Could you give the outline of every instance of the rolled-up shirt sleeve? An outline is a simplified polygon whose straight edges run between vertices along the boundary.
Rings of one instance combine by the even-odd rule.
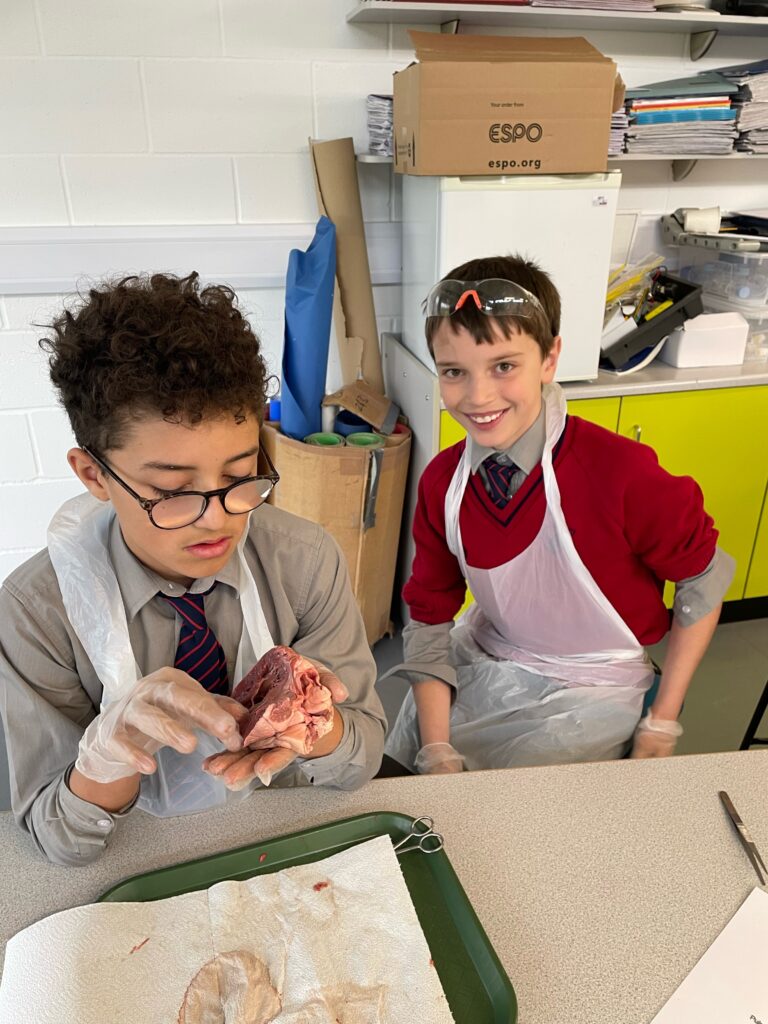
[[[80,681],[72,651],[52,609],[42,601],[37,609],[29,598],[4,586],[0,591],[0,619],[4,625],[0,642],[0,716],[3,720],[8,758],[12,810],[18,824],[29,833],[35,845],[51,862],[68,865],[85,864],[99,856],[107,845],[118,821],[134,804],[112,814],[75,796],[68,788],[68,778],[77,755],[79,741],[86,725],[95,717],[96,710]]]
[[[695,576],[676,582],[673,609],[674,618],[684,626],[692,625],[710,613],[721,604],[735,574],[736,562],[732,557],[718,547],[711,561],[703,572]]]
[[[430,624],[413,620],[405,626],[402,634],[404,661],[390,669],[382,679],[395,674],[412,684],[429,679],[439,679],[455,690],[457,686],[456,670],[452,662],[450,632],[454,625],[453,621],[435,624]]]

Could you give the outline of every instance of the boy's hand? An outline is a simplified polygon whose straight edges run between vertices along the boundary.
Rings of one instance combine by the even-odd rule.
[[[288,730],[284,737],[279,734],[269,738],[270,746],[265,749],[254,746],[232,753],[225,752],[213,755],[203,762],[204,771],[220,778],[230,790],[241,790],[257,777],[266,787],[271,783],[272,777],[296,759],[295,740]],[[343,734],[343,721],[335,711],[331,731],[316,741],[308,756],[319,757],[329,754],[337,747]],[[318,670],[320,683],[328,689],[334,703],[340,703],[347,699],[348,691],[335,674],[318,662],[312,661]]]
[[[230,752],[238,750],[243,746],[237,722],[247,714],[241,705],[230,698],[209,694],[197,681],[178,669],[166,667],[140,679],[128,694],[108,705],[87,728],[80,742],[76,769],[80,774],[97,783],[106,784],[140,773],[152,775],[158,766],[151,755],[164,746],[169,746],[181,753],[190,753],[198,743],[193,731],[200,728],[221,740]]]
[[[630,755],[632,759],[645,759],[671,756],[674,752],[677,740],[683,734],[683,727],[676,721],[669,721],[653,718],[650,711],[645,717],[641,719],[635,731],[632,751]]]
[[[448,743],[430,743],[421,747],[415,758],[415,769],[420,774],[442,774],[459,773],[464,770],[464,758]]]

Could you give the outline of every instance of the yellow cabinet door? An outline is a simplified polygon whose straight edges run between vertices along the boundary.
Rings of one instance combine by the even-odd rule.
[[[760,524],[757,535],[749,568],[744,597],[749,598],[764,597],[768,596],[768,489],[764,500]]]
[[[620,412],[620,397],[613,398],[568,400],[567,404],[568,412],[581,418],[601,426],[613,432],[617,432]]]
[[[604,427],[616,433],[618,427],[620,398],[614,398],[569,400],[567,404],[569,413]],[[451,446],[464,438],[466,433],[463,427],[446,411],[442,409],[440,424],[440,451]]]
[[[623,397],[621,404],[618,433],[650,445],[656,452],[662,466],[675,475],[689,475],[695,478],[703,491],[706,510],[711,514],[720,533],[719,545],[737,561],[735,577],[725,600],[742,599],[758,526],[768,475],[768,447],[765,440],[765,425],[768,420],[768,387],[742,387]]]

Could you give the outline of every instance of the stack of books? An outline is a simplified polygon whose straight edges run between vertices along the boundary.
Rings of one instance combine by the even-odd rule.
[[[629,126],[629,120],[626,109],[623,107],[618,111],[614,112],[611,117],[611,122],[609,140],[608,153],[609,157],[619,155],[625,151],[625,147],[626,137]]]
[[[656,10],[653,0],[531,0],[531,6],[554,8],[591,9],[609,11],[652,12]]]
[[[694,77],[661,82],[628,90],[626,96],[630,124],[627,134],[626,148],[628,153],[666,154],[684,155],[726,154],[732,151],[738,134],[736,127],[736,110],[731,101],[739,86],[718,72],[705,72]]]
[[[718,69],[719,73],[738,86],[738,91],[734,99],[734,105],[736,112],[736,127],[739,133],[736,143],[736,149],[743,152],[768,155],[768,60],[762,60],[757,62]]]
[[[367,122],[369,138],[369,153],[389,157],[393,156],[393,97],[389,95],[371,94],[367,98]]]

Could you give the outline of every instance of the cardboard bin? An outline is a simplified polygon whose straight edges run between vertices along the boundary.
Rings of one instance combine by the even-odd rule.
[[[260,438],[280,475],[280,481],[269,500],[278,507],[322,525],[337,541],[347,561],[352,587],[363,617],[368,641],[372,645],[391,630],[390,616],[411,440],[410,433],[396,433],[387,438],[386,447],[377,451],[347,446],[327,448],[305,444],[283,435],[275,423],[264,423]]]
[[[588,173],[606,170],[611,113],[623,103],[624,87],[614,63],[582,38],[529,38],[440,34],[411,31],[418,61],[394,75],[394,164],[396,172],[420,175],[496,175]]]

